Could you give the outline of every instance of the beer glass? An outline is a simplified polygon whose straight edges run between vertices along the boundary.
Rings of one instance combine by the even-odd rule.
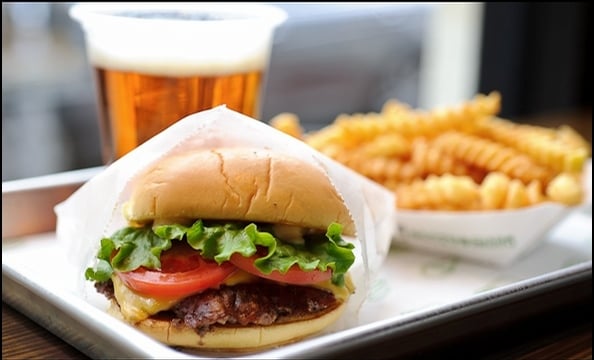
[[[229,108],[258,119],[274,31],[286,18],[286,13],[279,8],[267,4],[185,3],[150,3],[128,4],[121,3],[81,4],[72,6],[70,16],[79,22],[84,30],[87,56],[94,73],[97,88],[103,161],[109,164],[175,122],[192,113],[224,104]]]

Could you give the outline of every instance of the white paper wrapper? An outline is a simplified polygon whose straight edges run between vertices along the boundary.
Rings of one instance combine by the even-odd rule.
[[[338,330],[353,325],[348,319],[356,319],[352,312],[357,311],[367,295],[370,280],[378,271],[388,252],[395,227],[396,212],[394,195],[389,191],[314,150],[302,142],[267,125],[220,105],[213,109],[194,114],[186,117],[115,162],[83,186],[68,199],[56,207],[57,219],[57,237],[80,273],[72,275],[88,295],[89,299],[96,298],[96,292],[83,277],[85,267],[93,265],[100,239],[127,225],[122,215],[122,205],[129,197],[133,177],[159,158],[190,149],[222,147],[247,147],[264,148],[284,153],[323,167],[345,201],[354,218],[357,231],[356,238],[344,237],[354,243],[357,257],[351,271],[357,290],[349,302],[349,308],[345,315],[331,330]]]
[[[398,215],[398,230],[393,240],[394,244],[399,244],[426,251],[442,254],[458,256],[470,260],[497,266],[509,265],[535,248],[541,243],[545,233],[576,208],[568,207],[558,203],[548,202],[534,206],[512,210],[459,212],[399,210]],[[583,182],[585,190],[585,199],[581,207],[591,207],[592,201],[591,185],[592,165],[591,160],[584,168]]]

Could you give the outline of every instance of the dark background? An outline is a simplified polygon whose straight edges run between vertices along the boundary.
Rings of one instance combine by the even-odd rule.
[[[514,118],[545,113],[590,108],[592,104],[591,81],[591,46],[591,3],[583,2],[546,2],[493,3],[485,3],[479,91],[487,93],[493,89],[502,92],[502,116]]]

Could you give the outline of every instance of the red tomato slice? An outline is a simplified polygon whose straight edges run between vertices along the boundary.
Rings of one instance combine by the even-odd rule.
[[[213,261],[206,260],[197,252],[186,244],[182,243],[162,253],[161,258],[161,271],[141,268],[131,272],[117,272],[118,276],[128,287],[141,294],[164,297],[174,297],[187,296],[217,286],[237,269],[232,263],[225,262],[220,265]]]
[[[244,257],[236,252],[230,257],[230,262],[242,270],[257,276],[271,280],[286,283],[298,285],[304,285],[322,282],[331,279],[332,273],[330,269],[323,271],[320,270],[306,271],[301,270],[298,265],[294,265],[284,274],[283,274],[276,270],[267,275],[263,273],[255,266],[254,261],[261,256],[257,254],[250,257]]]

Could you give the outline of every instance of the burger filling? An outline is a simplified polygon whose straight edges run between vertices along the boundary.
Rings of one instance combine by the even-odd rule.
[[[353,246],[341,238],[342,227],[338,224],[331,224],[325,234],[294,227],[264,224],[203,222],[199,220],[190,225],[163,225],[125,228],[102,240],[95,267],[86,269],[85,275],[88,280],[95,281],[97,290],[108,298],[116,300],[125,319],[135,322],[154,316],[170,319],[175,324],[183,324],[200,332],[207,331],[212,325],[265,325],[320,316],[336,308],[354,289],[345,275],[354,261]]]
[[[283,285],[276,283],[263,281],[256,286],[252,283],[244,283],[232,286],[223,285],[217,289],[209,289],[197,294],[185,298],[163,311],[158,312],[154,317],[170,321],[175,325],[180,324],[195,329],[202,334],[209,330],[211,326],[216,325],[246,326],[255,325],[265,326],[277,323],[290,322],[294,320],[304,320],[317,317],[333,310],[341,304],[341,300],[331,292],[320,288],[291,285]],[[108,298],[116,301],[112,282],[95,283],[97,290]]]

